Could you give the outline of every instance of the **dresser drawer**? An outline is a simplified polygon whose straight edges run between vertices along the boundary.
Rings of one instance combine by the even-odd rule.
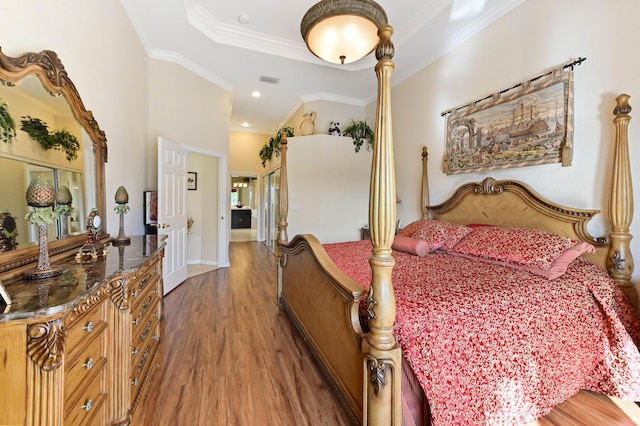
[[[107,397],[106,388],[106,367],[103,365],[102,369],[92,381],[85,391],[72,401],[65,402],[65,414],[64,425],[80,425],[103,424],[105,423],[107,404],[104,403]]]
[[[135,408],[148,381],[153,373],[154,366],[154,362],[157,358],[160,342],[160,323],[158,322],[153,327],[151,336],[147,338],[143,345],[143,348],[136,357],[132,358],[131,375],[132,373],[131,383],[132,387],[131,392],[133,404]]]
[[[106,333],[103,333],[92,340],[89,346],[66,364],[65,371],[65,401],[72,399],[73,394],[89,386],[88,381],[94,379],[100,372],[106,364],[107,360],[107,350]]]
[[[69,350],[67,359],[74,358],[76,354],[88,346],[91,340],[102,333],[107,326],[106,318],[107,318],[106,312],[107,306],[104,302],[97,305],[92,309],[77,319],[69,326],[68,331],[67,343]]]
[[[139,303],[146,293],[146,290],[152,287],[155,287],[155,282],[159,279],[159,275],[156,273],[156,269],[153,265],[145,271],[138,280],[135,281],[131,286],[131,299],[132,307]]]
[[[151,328],[161,319],[161,308],[162,304],[160,299],[154,299],[142,316],[132,317],[132,346],[140,346],[151,333]]]
[[[133,327],[135,331],[135,329],[141,322],[146,315],[149,310],[154,310],[157,306],[159,299],[153,292],[148,292],[137,306],[133,307],[131,314]]]

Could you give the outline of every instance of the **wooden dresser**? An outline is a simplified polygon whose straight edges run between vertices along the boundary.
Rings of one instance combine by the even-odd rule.
[[[55,278],[29,281],[15,280],[3,283],[15,302],[9,307],[0,306],[0,343],[0,425],[103,425],[136,424],[136,415],[145,398],[154,373],[160,365],[160,345],[162,338],[162,260],[164,245],[156,235],[131,237],[131,245],[116,247],[108,246],[108,255],[92,263],[78,264],[71,258],[63,265],[65,273]]]

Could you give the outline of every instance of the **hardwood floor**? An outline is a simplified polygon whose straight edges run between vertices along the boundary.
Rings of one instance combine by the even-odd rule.
[[[163,368],[157,372],[145,408],[144,425],[175,425],[196,426],[231,425],[235,426],[272,425],[351,425],[352,421],[321,375],[298,332],[275,301],[275,258],[263,244],[254,242],[231,243],[230,255],[232,267],[220,269],[190,278],[165,297],[165,335],[163,345]]]
[[[298,332],[275,301],[275,257],[259,242],[239,242],[230,244],[231,267],[217,270],[190,278],[165,297],[165,335],[163,343],[163,367],[156,374],[140,419],[143,426],[212,426],[216,425],[245,426],[353,425],[353,420],[325,382]],[[588,392],[581,392],[529,426],[627,426],[640,424],[640,408],[635,405]]]

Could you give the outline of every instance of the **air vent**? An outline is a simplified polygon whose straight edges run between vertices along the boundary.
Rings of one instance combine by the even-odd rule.
[[[264,76],[260,76],[260,81],[268,83],[277,84],[279,83],[280,79],[275,77]]]

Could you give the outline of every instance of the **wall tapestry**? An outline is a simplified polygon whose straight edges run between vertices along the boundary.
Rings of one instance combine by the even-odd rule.
[[[570,166],[573,154],[573,67],[583,62],[585,58],[580,59],[562,65],[551,71],[479,100],[442,112],[443,116],[447,115],[446,128],[445,151],[443,161],[443,172],[449,175],[561,162],[563,166]]]

